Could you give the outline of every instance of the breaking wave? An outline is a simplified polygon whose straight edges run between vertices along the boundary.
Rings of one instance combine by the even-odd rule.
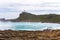
[[[60,24],[56,23],[47,23],[35,22],[0,22],[0,30],[9,30],[7,29],[15,30],[43,30],[48,28],[51,29],[60,29]]]

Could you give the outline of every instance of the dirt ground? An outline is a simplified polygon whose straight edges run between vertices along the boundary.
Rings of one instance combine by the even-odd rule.
[[[8,30],[3,30],[5,31],[0,30],[0,40],[60,40],[60,30],[49,30],[37,31],[24,31],[18,30],[20,31]]]

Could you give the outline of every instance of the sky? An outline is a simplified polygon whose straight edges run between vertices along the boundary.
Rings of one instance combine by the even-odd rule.
[[[17,18],[21,12],[25,10],[26,12],[30,12],[30,13],[38,15],[49,14],[54,14],[52,13],[56,14],[60,14],[60,0],[0,0],[0,18],[11,19]]]

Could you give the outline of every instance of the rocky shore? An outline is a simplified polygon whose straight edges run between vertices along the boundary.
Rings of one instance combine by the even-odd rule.
[[[19,30],[21,31],[8,30],[3,30],[5,31],[0,30],[0,40],[60,40],[60,30],[49,30],[37,31],[23,31]]]

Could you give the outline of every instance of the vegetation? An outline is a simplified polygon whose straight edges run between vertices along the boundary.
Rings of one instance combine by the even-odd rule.
[[[33,22],[49,22],[60,23],[60,15],[53,14],[43,15],[36,15],[26,12],[22,12],[17,19],[9,20],[11,21],[18,22],[22,21]]]
[[[0,29],[0,40],[60,40],[60,30],[56,30],[46,29],[47,30],[39,31],[20,31],[22,30],[18,31],[8,30],[1,31]]]

